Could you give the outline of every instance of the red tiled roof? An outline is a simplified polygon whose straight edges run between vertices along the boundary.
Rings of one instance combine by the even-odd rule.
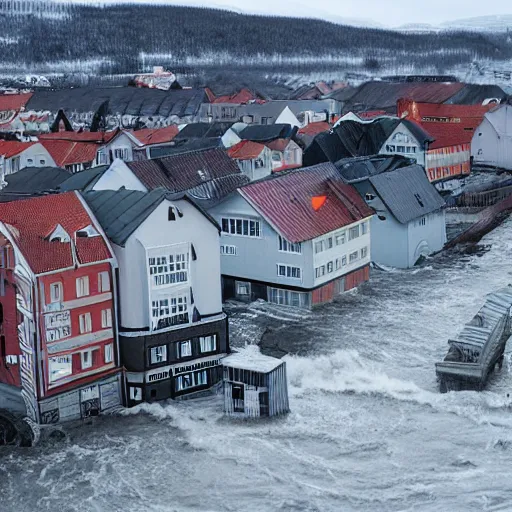
[[[274,151],[284,152],[286,148],[290,142],[290,139],[279,138],[264,144],[270,149]]]
[[[150,190],[161,187],[173,192],[179,192],[196,187],[211,180],[231,175],[240,175],[241,171],[234,160],[229,157],[224,150],[218,149],[207,150],[184,153],[158,159],[138,161],[127,163],[127,165],[142,183]]]
[[[2,155],[6,158],[10,158],[19,154],[35,144],[37,143],[33,142],[8,141],[7,141],[0,140],[0,155]]]
[[[57,166],[62,167],[68,165],[92,162],[96,157],[98,146],[96,143],[86,142],[76,142],[65,140],[50,140],[42,139],[40,142],[50,154],[54,160]]]
[[[231,147],[228,151],[228,155],[232,158],[238,160],[249,160],[256,159],[265,149],[265,145],[251,141],[244,140]]]
[[[179,128],[175,125],[171,125],[163,128],[153,129],[147,128],[134,131],[135,130],[130,130],[130,134],[133,136],[144,146],[154,144],[159,144],[172,141],[179,132]]]
[[[463,119],[476,118],[482,120],[485,114],[497,105],[493,104],[483,105],[470,105],[442,104],[421,102],[417,102],[406,99],[400,99],[397,103],[397,113],[398,117],[406,116],[409,119],[425,122],[437,122],[435,121],[423,121],[425,117],[436,118],[452,118]]]
[[[0,95],[0,111],[10,111],[14,110],[17,111],[24,107],[29,101],[33,94],[31,93],[24,93],[22,94],[6,94]]]
[[[313,136],[331,129],[331,127],[325,120],[320,122],[310,123],[304,127],[299,129],[298,132],[301,135],[311,135]]]
[[[50,195],[0,204],[0,222],[5,224],[34,273],[38,274],[72,267],[74,263],[73,258],[72,247],[70,243],[55,241],[49,241],[49,237],[60,224],[76,244],[76,251],[78,263],[83,264],[105,261],[112,256],[103,237],[84,238],[76,237],[76,232],[90,225],[95,225],[75,192],[70,192],[56,195]]]
[[[369,110],[371,111],[359,112],[357,114],[358,117],[364,120],[372,119],[383,116],[387,115],[387,112],[384,110]]]
[[[333,164],[326,163],[296,171],[292,171],[272,178],[252,183],[240,189],[241,195],[282,235],[290,242],[297,243],[312,239],[371,216],[373,212],[363,200],[353,186],[342,183]],[[318,211],[314,210],[311,201],[313,197],[327,195],[327,200]]]
[[[231,95],[226,95],[217,97],[210,101],[213,103],[224,103],[243,104],[247,103],[251,101],[256,101],[259,103],[265,103],[258,96],[254,94],[247,88],[244,88],[239,91]]]
[[[57,140],[62,141],[85,142],[101,144],[109,143],[114,137],[120,133],[119,129],[114,131],[102,132],[75,132],[67,131],[42,134],[38,136],[39,140]]]
[[[435,122],[421,123],[422,128],[428,132],[435,140],[435,141],[429,144],[429,149],[436,149],[464,144],[470,144],[476,128],[480,125],[480,120],[476,119],[471,119],[467,120],[463,120],[459,123]]]

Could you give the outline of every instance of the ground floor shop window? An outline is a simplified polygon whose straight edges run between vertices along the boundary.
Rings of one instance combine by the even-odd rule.
[[[175,387],[177,392],[186,390],[192,388],[205,385],[207,384],[207,370],[201,370],[203,371],[189,373],[177,376],[175,382],[176,382]]]
[[[309,293],[305,292],[300,292],[277,288],[269,287],[268,290],[268,302],[276,304],[292,306],[299,307],[308,307],[310,303],[309,298]]]

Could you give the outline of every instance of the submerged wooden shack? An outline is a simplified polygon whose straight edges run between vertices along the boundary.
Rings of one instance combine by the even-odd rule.
[[[511,334],[512,287],[508,286],[488,295],[485,303],[471,321],[467,323],[455,339],[449,339],[449,350],[443,361],[436,363],[436,373],[439,381],[441,393],[453,390],[475,389],[482,390],[485,386],[490,374],[497,364],[501,370],[506,343]]]
[[[289,407],[286,370],[286,363],[282,360],[261,354],[257,346],[249,346],[239,352],[233,353],[222,360],[224,388],[224,410],[227,415],[238,417],[250,417],[275,416],[289,412]]]

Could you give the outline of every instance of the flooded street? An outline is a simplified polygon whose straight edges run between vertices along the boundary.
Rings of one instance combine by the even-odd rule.
[[[448,338],[455,335],[483,304],[485,294],[512,282],[512,223],[511,219],[484,238],[490,250],[478,256],[440,255],[415,270],[387,272],[373,271],[371,283],[314,312],[302,312],[259,303],[247,307],[231,306],[233,348],[263,337],[263,351],[274,355],[286,354],[291,414],[275,421],[239,422],[223,418],[220,398],[175,403],[145,405],[73,431],[67,440],[44,444],[33,449],[3,449],[0,453],[0,512],[67,511],[166,511],[437,511],[512,511],[510,472],[512,465],[512,397],[512,343],[507,348],[506,365],[491,380],[485,392],[438,393],[434,364],[445,356]]]

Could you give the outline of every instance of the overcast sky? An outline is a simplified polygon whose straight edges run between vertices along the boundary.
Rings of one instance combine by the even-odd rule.
[[[397,26],[408,23],[426,23],[437,24],[446,21],[479,16],[512,14],[512,2],[505,0],[312,0],[170,0],[75,0],[75,1],[92,3],[96,1],[105,3],[122,1],[134,3],[144,1],[151,3],[164,3],[195,6],[200,5],[215,7],[233,8],[244,12],[282,15],[311,16],[338,21],[342,18],[357,19],[367,19],[386,26]]]

